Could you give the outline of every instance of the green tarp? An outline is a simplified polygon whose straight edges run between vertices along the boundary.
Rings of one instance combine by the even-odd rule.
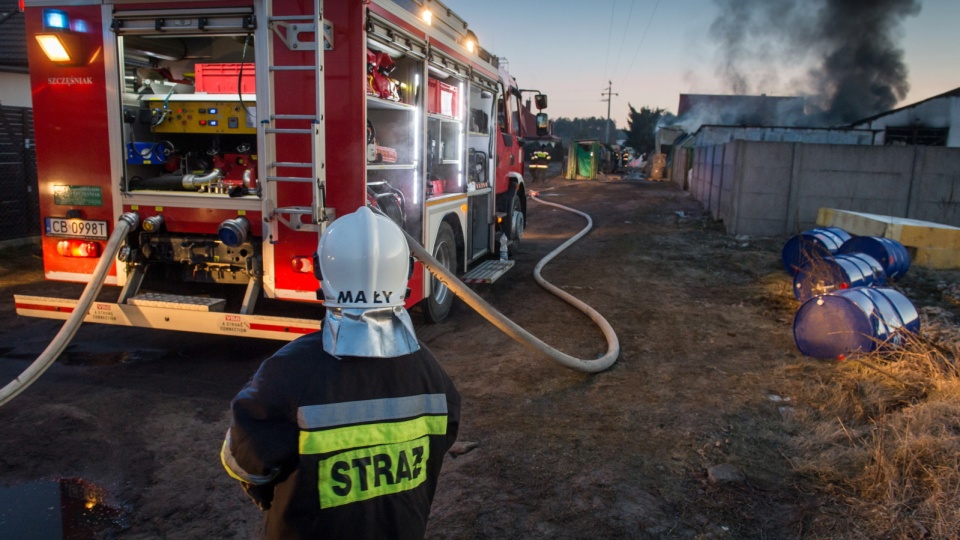
[[[598,173],[601,153],[601,145],[595,141],[572,141],[568,159],[567,174],[567,179],[591,180],[596,179]]]
[[[581,148],[578,144],[575,148],[578,168],[577,175],[582,176],[589,177],[593,175],[593,153],[586,149]]]

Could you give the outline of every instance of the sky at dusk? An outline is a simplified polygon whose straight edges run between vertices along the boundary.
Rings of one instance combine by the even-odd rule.
[[[733,94],[732,86],[717,74],[728,58],[711,27],[721,13],[720,5],[730,5],[730,0],[444,0],[447,6],[467,21],[484,48],[509,60],[509,68],[522,88],[534,88],[548,94],[550,117],[607,117],[603,93],[612,80],[611,118],[624,129],[629,105],[656,107],[676,112],[680,93]],[[955,56],[960,49],[960,0],[916,0],[921,6],[919,13],[895,17],[899,22],[890,32],[891,44],[902,49],[909,87],[908,95],[896,105],[903,106],[960,87],[960,63]],[[807,65],[816,59],[798,57],[797,52],[778,54],[777,28],[767,43],[756,45],[754,53],[767,56],[742,65],[748,86],[747,94],[799,95]],[[815,5],[807,0],[800,0],[794,4]],[[893,3],[914,0],[882,0]]]

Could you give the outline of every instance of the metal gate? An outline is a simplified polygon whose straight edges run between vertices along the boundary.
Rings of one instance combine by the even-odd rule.
[[[31,108],[4,106],[0,103],[0,189],[4,195],[0,199],[0,242],[26,238],[40,235],[39,203],[34,136],[33,113]]]

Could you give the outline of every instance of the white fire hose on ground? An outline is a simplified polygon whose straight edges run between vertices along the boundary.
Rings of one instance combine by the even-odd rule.
[[[584,313],[599,326],[605,337],[608,345],[607,352],[601,357],[591,360],[573,357],[551,347],[512,321],[492,307],[451,273],[417,242],[405,232],[410,249],[417,259],[456,295],[503,332],[532,350],[543,354],[561,365],[581,372],[594,373],[608,369],[619,358],[620,349],[617,335],[608,322],[593,308],[545,280],[540,273],[541,269],[556,256],[585,235],[592,227],[592,220],[589,215],[562,205],[543,201],[533,195],[532,199],[541,204],[552,206],[580,215],[587,220],[587,226],[542,259],[534,269],[534,277],[538,284]],[[120,218],[89,281],[72,313],[56,336],[37,359],[15,379],[0,389],[0,406],[7,403],[36,381],[55,361],[73,338],[99,292],[127,233],[139,225],[139,216],[135,213],[125,213]]]
[[[405,232],[410,249],[414,256],[450,290],[491,323],[509,336],[535,352],[541,353],[563,366],[582,372],[595,373],[605,370],[611,366],[619,356],[620,350],[618,338],[610,324],[594,309],[568,293],[546,281],[540,274],[541,269],[556,256],[585,235],[592,227],[592,219],[587,214],[559,204],[543,201],[535,196],[531,198],[541,204],[552,206],[580,215],[588,221],[586,227],[543,258],[534,269],[534,278],[543,287],[556,296],[562,299],[585,314],[599,326],[605,337],[608,345],[607,351],[603,356],[592,360],[575,358],[551,347],[500,313],[464,284],[438,261],[423,247]]]
[[[99,293],[123,241],[129,231],[139,226],[139,216],[135,213],[125,213],[120,217],[99,261],[74,310],[61,329],[39,357],[15,379],[0,389],[0,406],[6,404],[38,379],[55,361],[73,338],[88,312],[91,304]]]

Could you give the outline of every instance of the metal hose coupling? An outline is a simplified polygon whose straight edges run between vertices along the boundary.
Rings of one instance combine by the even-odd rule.
[[[130,229],[136,229],[140,224],[140,220],[138,212],[128,212],[121,215],[119,219],[122,220],[128,224]]]
[[[201,188],[217,180],[221,173],[220,168],[216,168],[204,175],[188,174],[184,175],[181,182],[182,187],[187,190],[192,190]]]

